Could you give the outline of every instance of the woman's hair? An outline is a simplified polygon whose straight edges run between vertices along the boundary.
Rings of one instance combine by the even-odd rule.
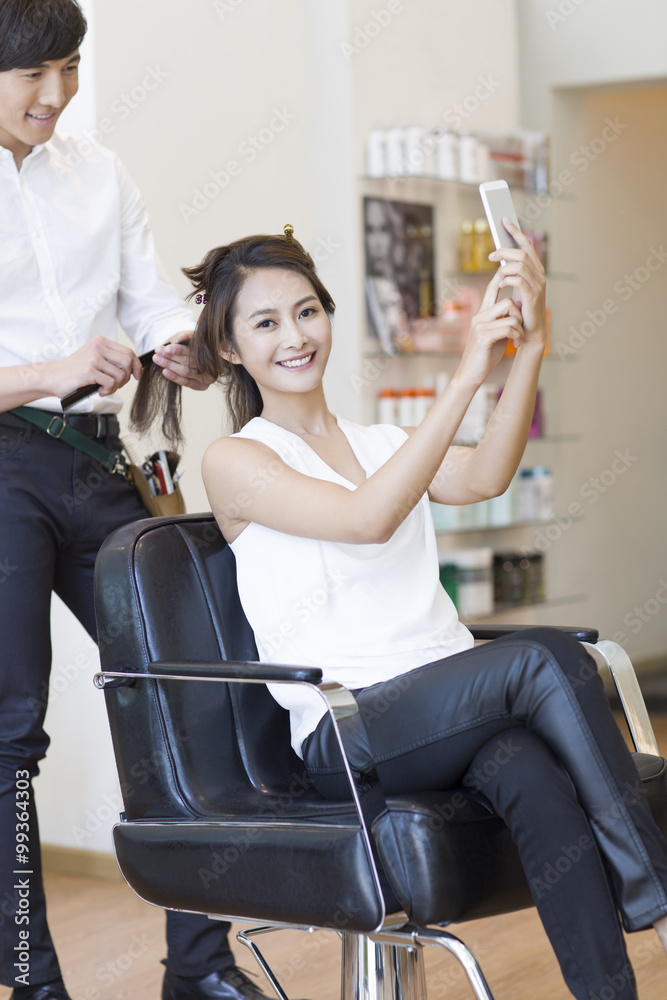
[[[290,236],[256,235],[210,250],[199,265],[183,268],[183,272],[193,283],[194,288],[189,297],[204,304],[190,345],[195,366],[199,372],[225,384],[233,431],[239,431],[247,421],[261,413],[263,404],[257,384],[241,364],[232,364],[223,357],[223,352],[231,353],[235,347],[233,327],[237,297],[245,280],[252,272],[264,268],[282,268],[299,273],[309,281],[327,315],[332,316],[336,306],[317,274],[314,262],[298,241]],[[162,431],[173,445],[183,442],[180,427],[180,387],[160,377],[160,368],[153,366],[142,374],[131,411],[132,424],[139,432],[147,430],[159,414],[163,414]]]
[[[73,0],[0,0],[0,72],[34,67],[48,61],[64,59],[76,51],[82,42],[87,30],[87,22],[78,3]]]

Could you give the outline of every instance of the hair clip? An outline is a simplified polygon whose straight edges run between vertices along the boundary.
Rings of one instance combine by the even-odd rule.
[[[205,294],[196,294],[194,302],[199,305],[202,304],[206,304],[208,300],[208,296]]]
[[[286,240],[299,246],[298,242],[294,238],[294,227],[290,224],[286,224],[284,227],[284,235]],[[308,258],[308,254],[306,250],[302,247],[300,247],[302,253],[304,257]]]

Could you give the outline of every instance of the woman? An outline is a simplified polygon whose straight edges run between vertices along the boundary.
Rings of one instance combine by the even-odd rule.
[[[240,595],[263,661],[322,666],[325,678],[353,688],[361,712],[342,721],[343,741],[355,772],[377,770],[385,795],[476,783],[514,834],[540,915],[574,997],[589,1000],[612,988],[618,1000],[637,996],[616,909],[628,931],[654,926],[667,946],[667,845],[650,816],[635,769],[610,712],[592,662],[579,643],[555,629],[536,629],[476,647],[439,582],[436,544],[427,500],[464,505],[503,493],[517,469],[528,436],[545,339],[544,271],[528,240],[505,219],[519,249],[501,251],[506,264],[491,279],[455,376],[418,428],[360,427],[333,415],[327,407],[322,382],[330,350],[333,301],[315,273],[313,262],[291,235],[250,237],[210,252],[200,266],[185,269],[204,305],[192,346],[200,372],[226,381],[235,434],[212,443],[204,457],[203,476],[213,511],[236,557]],[[345,782],[330,724],[314,692],[270,684],[275,699],[290,711],[293,745],[323,796],[345,796]],[[451,447],[454,434],[474,394],[502,358],[509,338],[518,348],[501,399],[477,448]],[[577,861],[556,881],[544,877],[566,850]],[[496,297],[502,287],[514,289],[515,300]]]

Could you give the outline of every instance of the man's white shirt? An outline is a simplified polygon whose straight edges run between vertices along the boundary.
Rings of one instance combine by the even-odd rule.
[[[132,341],[137,354],[145,353],[182,331],[193,329],[192,315],[170,283],[157,256],[142,197],[116,154],[92,143],[86,155],[79,153],[77,138],[57,134],[48,143],[33,148],[18,172],[12,153],[0,146],[0,366],[33,365],[64,359],[97,335],[118,340],[118,320]],[[72,412],[117,412],[122,404],[114,396],[101,398],[96,393],[72,408]],[[60,413],[60,402],[55,396],[33,401],[32,406]]]

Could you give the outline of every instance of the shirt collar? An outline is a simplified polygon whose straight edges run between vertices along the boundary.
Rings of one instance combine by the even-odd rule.
[[[47,143],[35,145],[23,161],[22,167],[30,160],[34,160],[38,158],[46,147]],[[0,161],[14,161],[14,155],[11,150],[4,146],[0,146]]]

